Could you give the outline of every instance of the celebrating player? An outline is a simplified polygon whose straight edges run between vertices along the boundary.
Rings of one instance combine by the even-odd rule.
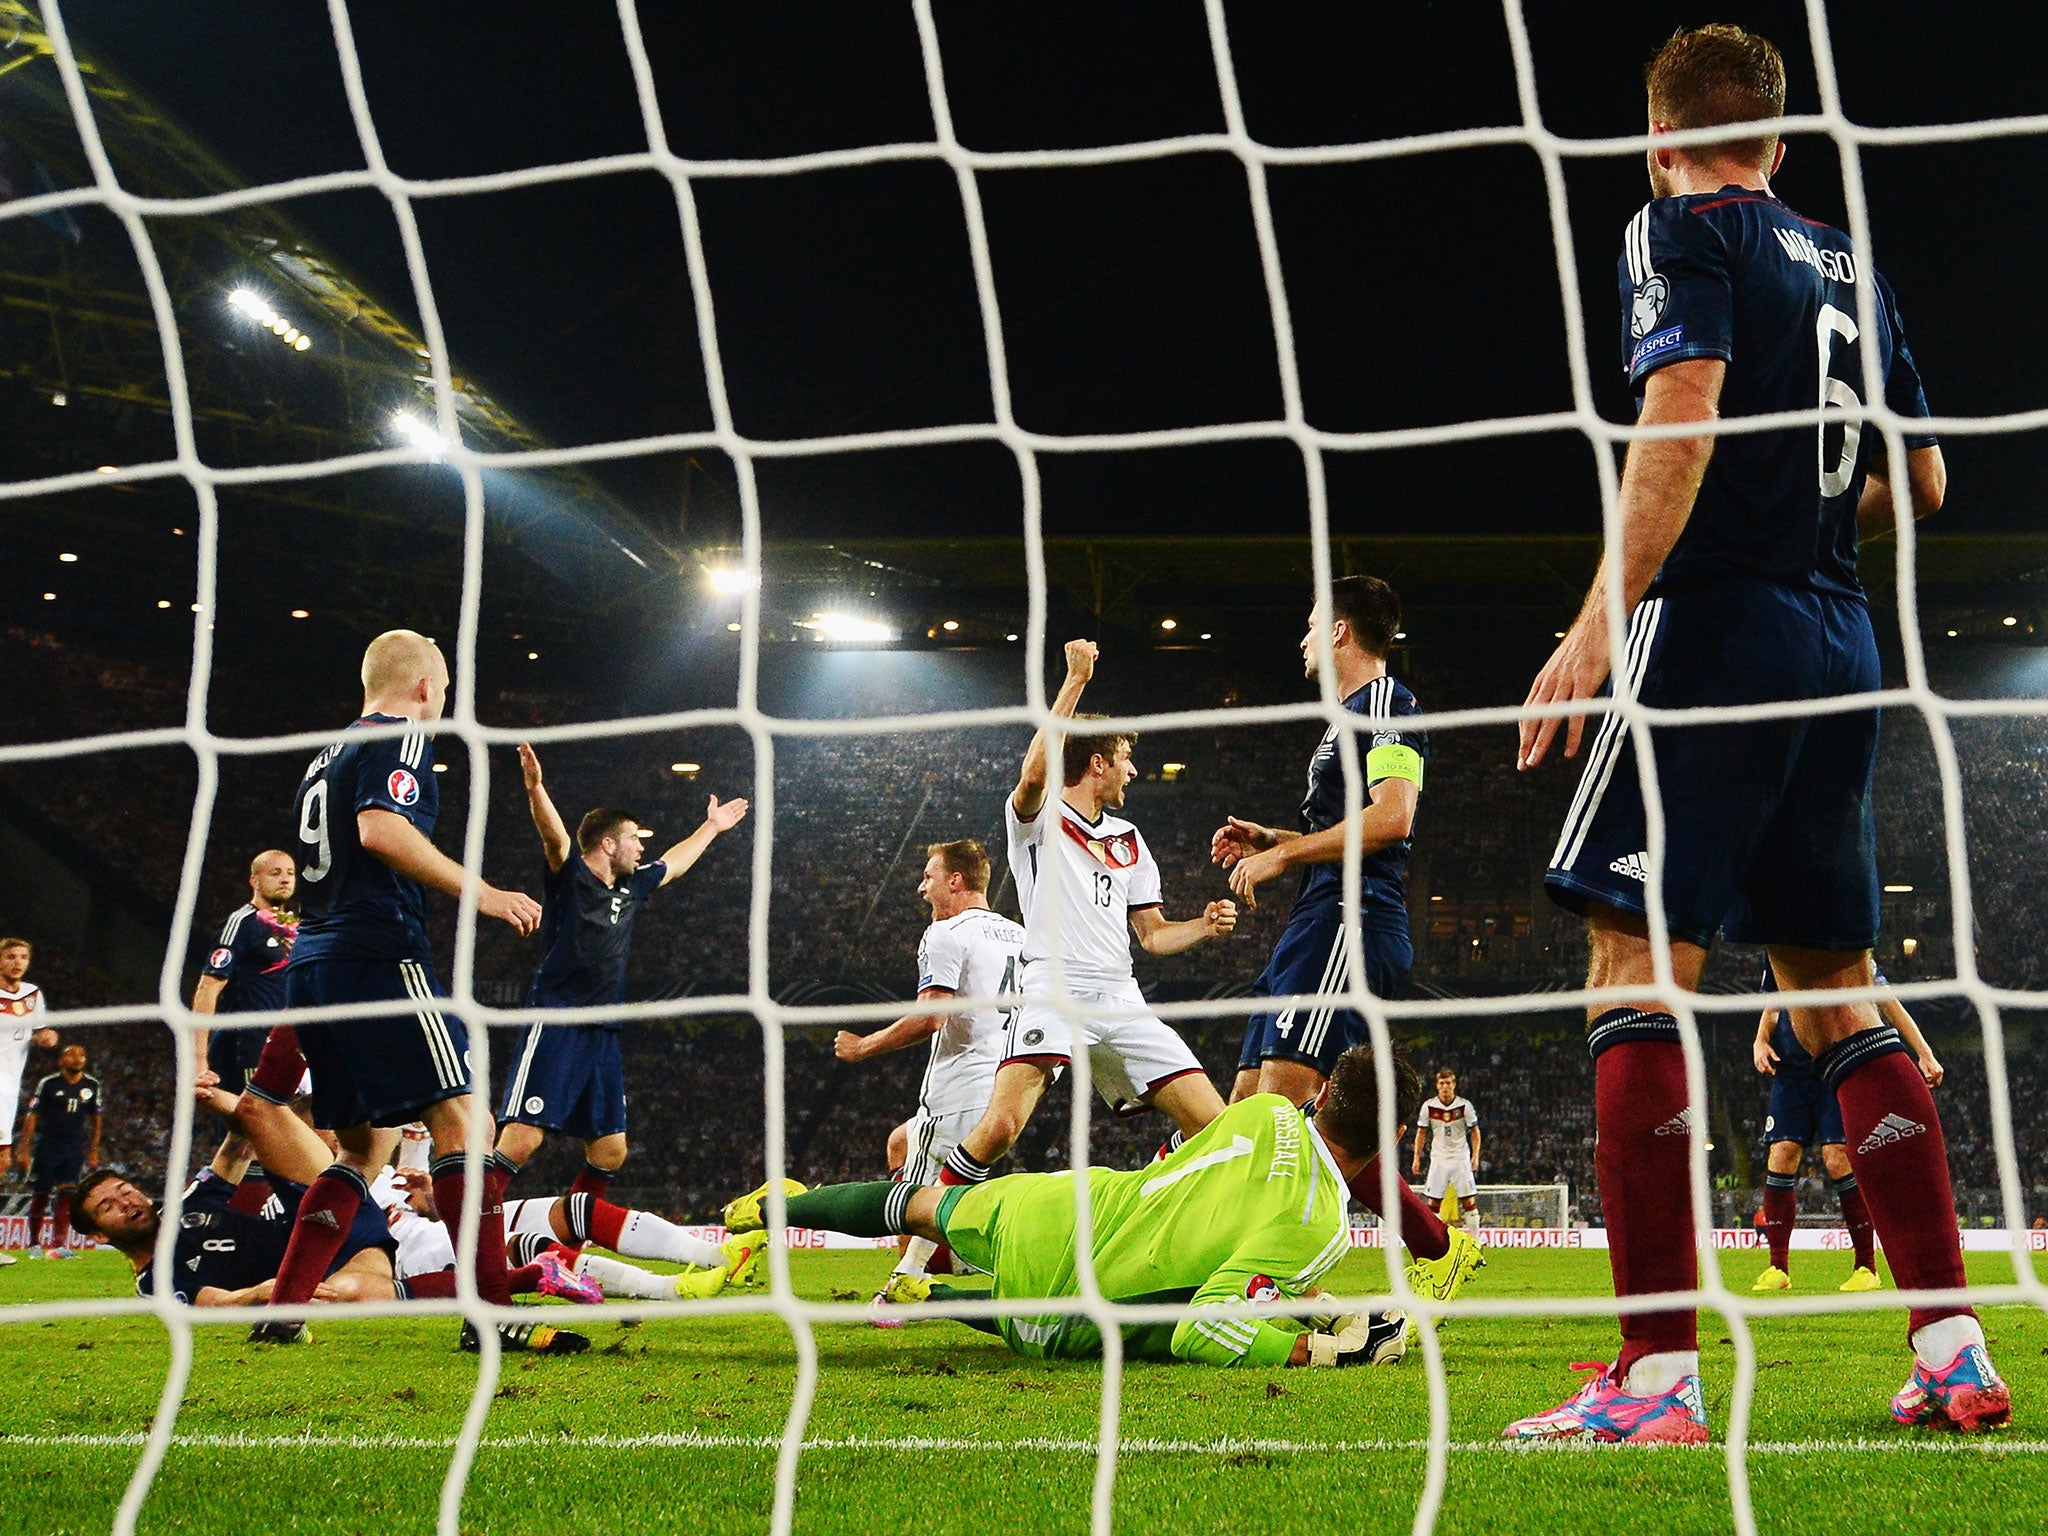
[[[1894,484],[1916,516],[1939,508],[1946,470],[1934,438],[1908,433],[1898,456],[1854,420],[1716,437],[1704,431],[1721,413],[1812,412],[1815,402],[1862,406],[1867,362],[1877,363],[1886,408],[1921,418],[1928,408],[1891,290],[1841,232],[1792,212],[1769,191],[1784,148],[1771,130],[1678,149],[1658,141],[1665,132],[1779,118],[1784,102],[1784,63],[1771,43],[1730,26],[1674,33],[1646,71],[1653,199],[1628,225],[1620,275],[1627,377],[1640,394],[1639,423],[1687,432],[1630,442],[1619,495],[1619,546],[1608,550],[1578,618],[1533,683],[1526,703],[1563,712],[1521,722],[1519,767],[1538,766],[1564,723],[1566,756],[1579,749],[1585,709],[1623,655],[1630,692],[1665,711],[1868,693],[1882,686],[1878,652],[1856,565],[1859,538],[1894,526]],[[1651,732],[1664,826],[1661,884],[1675,985],[1694,990],[1715,935],[1766,944],[1781,987],[1812,992],[1871,984],[1878,911],[1872,790],[1879,712],[1874,708],[1709,725],[1660,725]],[[1793,1007],[1793,1028],[1841,1105],[1848,1154],[1900,1287],[1956,1291],[1966,1285],[1941,1120],[1902,1035],[1868,1002]],[[1690,1290],[1697,1280],[1688,1145],[1699,1130],[1672,1010],[1656,1004],[1588,1009],[1596,1069],[1597,1168],[1618,1296]],[[1588,920],[1591,987],[1655,985],[1646,896],[1649,839],[1632,732],[1612,713],[1601,725],[1546,876],[1553,897]],[[1688,1308],[1622,1313],[1622,1351],[1561,1407],[1508,1426],[1509,1437],[1704,1442],[1709,1436],[1698,1372],[1696,1312]],[[1990,1364],[1978,1318],[1958,1296],[1911,1309],[1912,1376],[1891,1404],[1897,1421],[1980,1429],[2010,1419],[2010,1392]],[[1860,284],[1872,285],[1874,336],[1861,333]],[[1625,637],[1610,634],[1609,595],[1629,624]]]
[[[1012,1008],[993,1000],[1014,994],[1023,929],[988,907],[991,861],[977,840],[930,844],[918,891],[934,918],[919,944],[918,1001],[929,1003],[955,996],[991,999],[982,1008],[958,1014],[912,1013],[867,1036],[840,1030],[834,1039],[835,1056],[854,1063],[928,1039],[930,1046],[916,1113],[900,1130],[906,1149],[896,1177],[910,1186],[938,1183],[947,1158],[979,1121],[991,1098]],[[895,1272],[922,1276],[937,1258],[936,1245],[921,1237],[908,1238]]]
[[[1479,1228],[1475,1172],[1479,1162],[1481,1139],[1476,1111],[1470,1101],[1458,1096],[1456,1072],[1446,1066],[1435,1074],[1436,1095],[1422,1103],[1416,1122],[1417,1134],[1412,1163],[1414,1174],[1421,1175],[1424,1135],[1429,1139],[1429,1164],[1425,1194],[1430,1201],[1441,1201],[1449,1191],[1459,1200],[1465,1232],[1476,1239]]]
[[[1173,923],[1164,918],[1159,870],[1135,825],[1116,814],[1137,771],[1130,758],[1136,739],[1131,733],[1065,734],[1062,757],[1064,791],[1047,802],[1047,747],[1042,731],[1030,742],[1016,788],[1005,804],[1010,865],[1026,918],[1018,972],[1023,1004],[1012,1016],[988,1109],[943,1162],[941,1183],[979,1183],[1011,1148],[1048,1086],[1069,1061],[1072,1040],[1087,1048],[1096,1088],[1117,1113],[1134,1113],[1142,1106],[1162,1110],[1190,1137],[1222,1112],[1222,1100],[1182,1038],[1151,1013],[1133,977],[1129,934],[1154,956],[1176,954],[1234,930],[1237,909],[1229,899],[1209,903],[1200,917]],[[1071,720],[1098,658],[1095,643],[1076,639],[1065,646],[1067,673],[1050,712]],[[1059,1011],[1059,999],[1102,1010],[1071,1022]],[[1055,901],[1061,977],[1053,976]]]
[[[709,798],[705,822],[652,863],[642,865],[644,829],[622,812],[598,807],[581,818],[574,858],[565,824],[545,787],[541,765],[530,745],[519,746],[531,818],[539,834],[547,867],[540,932],[544,952],[529,996],[533,1007],[595,1006],[623,1002],[631,934],[641,902],[691,868],[716,838],[739,824],[749,810],[747,800]],[[585,1143],[585,1162],[571,1193],[602,1196],[627,1154],[624,1080],[618,1021],[596,1025],[529,1025],[512,1062],[497,1152],[515,1174],[539,1148],[548,1130],[574,1135]]]
[[[1813,1061],[1792,1028],[1789,1011],[1773,1003],[1764,1008],[1752,1049],[1757,1072],[1773,1077],[1765,1130],[1769,1143],[1763,1217],[1772,1261],[1752,1285],[1753,1292],[1790,1291],[1790,1238],[1797,1219],[1797,1179],[1805,1148],[1819,1138],[1822,1162],[1837,1197],[1854,1250],[1855,1265],[1840,1291],[1857,1292],[1879,1289],[1870,1216],[1848,1156],[1839,1103],[1814,1070]],[[1940,1085],[1945,1071],[1909,1014],[1895,997],[1886,997],[1878,1007],[1913,1050],[1921,1074],[1931,1088]],[[1775,976],[1766,962],[1760,990],[1768,996],[1776,992]],[[1881,971],[1874,976],[1878,985],[1887,984]]]
[[[63,1048],[59,1071],[42,1078],[29,1102],[21,1139],[31,1150],[30,1180],[32,1191],[28,1230],[31,1255],[37,1252],[43,1219],[54,1190],[55,1204],[49,1258],[71,1258],[73,1192],[83,1170],[98,1168],[105,1107],[104,1087],[98,1078],[86,1073],[87,1055],[84,1047],[75,1043]]]
[[[1355,1194],[1377,1144],[1378,1093],[1371,1048],[1359,1045],[1337,1059],[1310,1115],[1280,1096],[1261,1095],[1235,1103],[1163,1160],[1134,1171],[1088,1169],[1094,1276],[1105,1300],[1206,1305],[1315,1297],[1320,1279],[1351,1250],[1347,1187]],[[1075,1184],[1066,1175],[1026,1173],[966,1186],[919,1188],[900,1182],[844,1184],[795,1195],[786,1201],[789,1224],[870,1236],[909,1234],[950,1244],[962,1260],[993,1277],[989,1292],[954,1291],[913,1275],[892,1278],[888,1294],[897,1302],[988,1296],[1000,1301],[1077,1296]],[[1320,1367],[1392,1362],[1406,1349],[1407,1319],[1399,1310],[1323,1318],[1309,1331],[1282,1318],[1203,1317],[1198,1310],[1176,1323],[1126,1325],[1121,1329],[1126,1356],[1228,1365]],[[1083,1313],[1061,1313],[974,1322],[1028,1358],[1095,1356],[1101,1352],[1101,1330]],[[762,1191],[730,1203],[724,1219],[736,1231],[763,1227]],[[1395,1081],[1401,1110],[1420,1093],[1412,1066],[1397,1056]]]
[[[54,1047],[58,1038],[55,1030],[34,1025],[33,1018],[47,1009],[47,1000],[40,986],[25,977],[34,953],[29,940],[8,936],[0,939],[0,1175],[6,1175],[13,1163],[14,1134],[22,1080],[30,1046]]]
[[[436,1001],[445,994],[429,960],[422,887],[459,897],[464,869],[429,841],[439,813],[432,741],[422,729],[371,741],[354,734],[366,728],[435,721],[442,713],[448,681],[447,663],[435,643],[411,630],[392,630],[374,638],[363,657],[363,711],[344,737],[312,759],[295,800],[303,915],[286,978],[290,1008],[369,1001],[398,1004],[393,1015],[296,1026],[297,1044],[312,1072],[314,1123],[336,1133],[341,1153],[305,1193],[271,1298],[274,1305],[305,1303],[328,1271],[403,1124],[419,1120],[432,1135],[434,1196],[441,1210],[462,1210],[471,1085],[465,1027]],[[487,1303],[509,1305],[500,1201],[511,1167],[494,1155],[486,1161],[475,1263],[476,1290]],[[532,898],[479,883],[477,911],[529,936],[542,915]],[[587,1346],[587,1340],[525,1324],[499,1324],[504,1347],[562,1354]],[[302,1332],[296,1323],[264,1323],[251,1332],[252,1342],[289,1342]],[[462,1347],[478,1348],[474,1327],[464,1320]]]
[[[228,916],[194,990],[192,1009],[196,1014],[211,1015],[281,1011],[285,1004],[285,972],[297,931],[297,915],[288,908],[297,887],[297,869],[290,853],[269,849],[252,859],[248,875],[250,899]],[[240,1093],[260,1058],[266,1032],[260,1027],[194,1031],[196,1059],[234,1093]]]

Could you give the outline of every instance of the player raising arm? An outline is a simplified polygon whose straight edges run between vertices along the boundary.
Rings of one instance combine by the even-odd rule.
[[[1320,1367],[1393,1362],[1405,1351],[1408,1321],[1399,1310],[1327,1316],[1309,1330],[1287,1318],[1201,1316],[1209,1305],[1318,1297],[1320,1279],[1352,1250],[1348,1208],[1377,1145],[1378,1094],[1371,1047],[1359,1045],[1338,1058],[1311,1115],[1279,1096],[1260,1095],[1234,1104],[1163,1160],[1134,1171],[1089,1168],[1093,1268],[1103,1297],[1112,1302],[1185,1303],[1197,1310],[1177,1323],[1130,1324],[1121,1329],[1126,1356],[1221,1365]],[[919,1189],[887,1182],[829,1186],[787,1199],[788,1223],[867,1237],[906,1233],[951,1244],[961,1259],[993,1277],[990,1291],[955,1291],[909,1275],[891,1280],[890,1299],[902,1302],[990,1297],[999,1301],[1077,1296],[1075,1184],[1065,1174],[1015,1174],[972,1186]],[[1099,1356],[1103,1339],[1095,1321],[1080,1313],[1009,1316],[972,1325],[1000,1335],[1016,1354],[1034,1358]],[[762,1228],[762,1191],[728,1204],[724,1219],[736,1231]],[[1420,1093],[1413,1068],[1397,1054],[1394,1079],[1402,1117]]]
[[[631,932],[642,901],[689,870],[716,839],[739,824],[749,809],[747,800],[709,798],[704,822],[651,863],[644,863],[644,829],[622,811],[599,807],[582,816],[574,844],[544,782],[542,766],[529,744],[518,748],[530,810],[547,865],[541,926],[542,957],[529,995],[532,1006],[552,1008],[600,1006],[624,1001]],[[503,1108],[498,1153],[516,1171],[530,1160],[550,1130],[575,1136],[585,1143],[585,1163],[570,1193],[602,1196],[627,1155],[626,1106],[619,1021],[584,1025],[529,1024],[514,1055]]]
[[[1608,551],[1578,619],[1531,685],[1529,705],[1566,706],[1566,756],[1579,748],[1585,702],[1604,686],[1611,662],[1610,593],[1626,619],[1627,685],[1641,703],[1664,711],[1874,694],[1883,682],[1871,617],[1856,571],[1858,532],[1875,518],[1871,477],[1905,476],[1914,513],[1938,508],[1946,475],[1933,438],[1907,432],[1905,464],[1879,459],[1876,430],[1825,423],[1766,432],[1648,437],[1630,442],[1619,495],[1620,548]],[[1680,148],[1653,142],[1667,132],[1778,118],[1784,109],[1784,63],[1771,43],[1731,26],[1675,33],[1647,70],[1652,199],[1627,226],[1621,263],[1625,369],[1646,425],[1707,426],[1724,403],[1743,414],[1812,411],[1815,400],[1860,406],[1866,358],[1876,358],[1889,409],[1924,418],[1928,407],[1891,290],[1841,232],[1792,212],[1769,189],[1784,150],[1776,132]],[[1715,936],[1764,944],[1784,989],[1816,992],[1870,985],[1879,908],[1872,797],[1879,710],[1865,707],[1804,717],[1651,728],[1665,830],[1660,879],[1675,987],[1694,991]],[[1688,1146],[1702,1115],[1689,1101],[1677,1019],[1670,1001],[1588,1010],[1596,1084],[1597,1170],[1619,1296],[1693,1290],[1697,1271]],[[1944,1137],[1932,1098],[1901,1034],[1868,1002],[1793,1008],[1793,1028],[1843,1110],[1845,1145],[1900,1288],[1958,1293],[1966,1284]],[[1588,921],[1591,988],[1657,985],[1647,921],[1648,833],[1632,730],[1610,713],[1601,726],[1546,876],[1552,897]],[[1684,1307],[1621,1313],[1621,1354],[1560,1407],[1508,1426],[1509,1437],[1702,1442],[1710,1438],[1698,1373],[1697,1312]],[[1896,1421],[1976,1429],[2008,1421],[2011,1395],[1987,1358],[1983,1328],[1961,1294],[1911,1309],[1912,1375],[1891,1404]],[[1523,720],[1519,765],[1542,763],[1561,721]],[[1860,284],[1870,284],[1875,335],[1861,335]]]
[[[298,1305],[311,1299],[405,1124],[418,1120],[430,1130],[435,1202],[449,1212],[462,1210],[471,1085],[466,1026],[439,1005],[445,993],[432,967],[424,920],[424,891],[460,897],[465,870],[430,841],[439,810],[432,741],[423,729],[369,741],[359,734],[365,728],[437,721],[445,703],[449,669],[437,645],[412,630],[392,630],[373,639],[363,656],[363,711],[345,735],[309,763],[294,804],[303,917],[286,976],[288,1008],[371,1002],[389,1005],[386,1015],[296,1026],[296,1043],[313,1075],[313,1121],[336,1134],[341,1153],[306,1192],[272,1291],[272,1305]],[[475,1266],[476,1291],[489,1304],[509,1305],[500,1203],[510,1167],[492,1155],[485,1162]],[[528,896],[479,883],[478,910],[528,936],[540,922],[540,907]],[[587,1339],[500,1323],[504,1347],[566,1354],[587,1346]],[[291,1342],[301,1331],[295,1323],[264,1323],[251,1332],[252,1342]],[[474,1327],[465,1319],[460,1343],[477,1348]]]
[[[1096,1089],[1119,1114],[1155,1107],[1171,1116],[1189,1137],[1221,1113],[1222,1100],[1179,1034],[1152,1014],[1132,975],[1130,936],[1153,955],[1173,955],[1234,930],[1237,909],[1231,900],[1211,901],[1201,916],[1174,923],[1164,918],[1159,870],[1135,825],[1118,815],[1137,770],[1130,759],[1136,738],[1130,733],[1066,734],[1062,745],[1062,793],[1048,796],[1048,755],[1043,732],[1034,736],[1005,809],[1010,864],[1026,917],[1018,980],[1023,1004],[1011,1017],[1003,1058],[986,1112],[945,1161],[941,1183],[979,1183],[1015,1143],[1049,1084],[1066,1065],[1074,1042],[1088,1050]],[[1050,711],[1071,721],[1098,659],[1095,643],[1077,639],[1065,645],[1067,673]],[[1070,1024],[1058,1007],[1059,998],[1098,1010]],[[1056,944],[1062,975],[1053,977]]]

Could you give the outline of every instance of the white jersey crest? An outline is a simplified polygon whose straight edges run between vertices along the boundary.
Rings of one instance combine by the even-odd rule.
[[[1093,822],[1053,794],[1029,822],[1017,816],[1013,799],[1004,799],[1009,860],[1025,916],[1022,958],[1030,966],[1049,960],[1053,953],[1050,891],[1058,889],[1059,953],[1070,976],[1094,982],[1114,982],[1132,977],[1129,916],[1133,910],[1162,905],[1162,886],[1158,867],[1135,824],[1108,810]]]
[[[928,927],[919,947],[919,990],[942,989],[961,997],[992,999],[1017,992],[1016,968],[1025,930],[1005,916],[985,908],[972,908]],[[1011,1009],[992,1001],[971,1011],[951,1015],[933,1037],[919,1097],[919,1113],[930,1118],[986,1108],[1002,1056]]]

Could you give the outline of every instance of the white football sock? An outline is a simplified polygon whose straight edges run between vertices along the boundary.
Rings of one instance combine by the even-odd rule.
[[[918,1237],[912,1237],[893,1272],[901,1274],[923,1275],[927,1273],[929,1263],[938,1246],[936,1242]]]
[[[622,1226],[617,1251],[630,1257],[647,1258],[702,1267],[721,1266],[726,1262],[720,1245],[692,1236],[682,1229],[649,1212],[632,1210]]]
[[[1918,1363],[1930,1370],[1938,1370],[1948,1365],[1963,1349],[1972,1345],[1983,1346],[1986,1342],[1981,1323],[1973,1316],[1960,1315],[1944,1318],[1924,1326],[1912,1335],[1911,1341]]]
[[[603,1256],[584,1252],[575,1265],[576,1272],[596,1280],[607,1297],[634,1299],[665,1300],[674,1298],[674,1278],[655,1274]]]
[[[1656,1397],[1673,1390],[1685,1377],[1697,1375],[1699,1371],[1699,1354],[1696,1350],[1664,1352],[1641,1357],[1631,1367],[1621,1389],[1628,1395],[1636,1397]]]
[[[1480,1235],[1481,1227],[1479,1215],[1476,1209],[1464,1213],[1462,1224],[1465,1230],[1476,1239]]]

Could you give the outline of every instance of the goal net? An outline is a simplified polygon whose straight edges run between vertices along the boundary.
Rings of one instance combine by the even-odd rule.
[[[316,752],[326,738],[235,737],[208,728],[222,487],[445,459],[463,485],[464,566],[448,713],[435,732],[440,757],[466,756],[473,785],[451,1001],[470,1024],[477,1081],[492,1079],[490,1024],[533,1018],[477,976],[478,896],[489,785],[511,743],[601,741],[641,731],[726,729],[744,733],[754,753],[754,835],[745,990],[543,1015],[550,1022],[697,1020],[733,1012],[758,1022],[766,1077],[759,1137],[769,1173],[788,1168],[787,1040],[795,1030],[877,1027],[898,1011],[892,1002],[783,1003],[770,990],[771,899],[788,808],[777,803],[776,755],[801,742],[1021,726],[1058,731],[1045,678],[1064,637],[1049,631],[1040,474],[1046,456],[1258,439],[1291,447],[1305,479],[1316,598],[1327,608],[1333,575],[1328,457],[1575,430],[1596,451],[1606,547],[1619,549],[1615,450],[1645,435],[1596,409],[1590,358],[1606,354],[1607,297],[1585,294],[1567,206],[1567,167],[1594,160],[1640,161],[1646,138],[1566,138],[1545,125],[1522,0],[1503,3],[1521,118],[1505,125],[1293,150],[1263,144],[1245,119],[1233,53],[1233,14],[1215,0],[1202,8],[1221,130],[1087,150],[986,152],[961,141],[933,4],[910,0],[934,132],[928,141],[752,161],[694,161],[673,148],[634,0],[620,0],[618,18],[647,142],[637,153],[471,178],[413,179],[391,169],[366,93],[349,6],[330,0],[330,16],[365,167],[167,205],[125,189],[108,159],[60,3],[44,0],[42,15],[95,179],[89,188],[28,195],[0,205],[0,222],[95,206],[113,215],[131,241],[161,339],[177,452],[160,462],[4,484],[7,500],[166,477],[182,478],[198,501],[198,582],[187,724],[0,748],[5,765],[180,746],[198,763],[198,786],[160,992],[153,1005],[57,1013],[60,1026],[161,1021],[179,1040],[159,1273],[166,1269],[196,1137],[190,1033],[203,1024],[181,992],[223,768],[261,752]],[[1277,167],[1353,165],[1488,146],[1521,146],[1540,161],[1565,317],[1570,410],[1387,431],[1332,432],[1308,414],[1269,176]],[[1278,373],[1280,410],[1269,419],[1145,432],[1061,436],[1020,425],[1013,403],[1005,330],[1030,320],[1005,310],[983,200],[985,178],[1006,171],[1126,163],[1200,154],[1229,157],[1243,173]],[[761,465],[829,452],[858,453],[963,443],[993,444],[1015,461],[1031,604],[1018,644],[1029,659],[1024,706],[794,721],[764,709]],[[752,438],[735,423],[698,199],[706,185],[905,160],[927,161],[953,176],[982,324],[991,413],[973,424],[792,440]],[[743,528],[739,691],[732,707],[533,729],[492,722],[476,697],[487,471],[681,450],[724,453],[735,467]],[[419,238],[419,209],[430,201],[620,172],[656,172],[673,190],[714,425],[711,430],[529,453],[485,453],[464,440],[439,302]],[[436,420],[430,442],[259,469],[223,470],[200,457],[176,315],[151,223],[287,197],[366,190],[383,196],[397,220],[426,341]],[[1980,1024],[1990,1139],[2017,1279],[1978,1298],[2048,1303],[2028,1254],[2001,1011],[2032,999],[1984,980],[1972,944],[1971,871],[1953,721],[2044,708],[1950,700],[1931,684],[1917,607],[1914,525],[1903,500],[1895,507],[1903,684],[1861,701],[1918,712],[1932,741],[1953,920],[1954,979],[1899,987],[1904,998],[1962,997]],[[769,1294],[708,1304],[632,1303],[624,1315],[653,1318],[762,1311],[785,1322],[796,1342],[796,1385],[764,1501],[773,1536],[792,1530],[820,1373],[816,1328],[862,1321],[861,1302],[807,1300],[792,1286],[792,1255],[775,1250]],[[1722,1420],[1733,1527],[1754,1536],[1748,1433],[1758,1381],[1754,1318],[1897,1306],[1897,1293],[1757,1298],[1726,1286],[1704,1229],[1700,1290],[1681,1298],[1723,1318],[1736,1361]],[[1922,130],[1864,128],[1848,118],[1841,102],[1825,4],[1805,7],[1822,109],[1782,121],[1779,131],[1823,136],[1837,146],[1856,249],[1883,257],[1864,197],[1862,159],[1868,146],[2043,132],[2042,120],[1989,121]],[[0,1320],[143,1314],[159,1319],[172,1344],[167,1378],[114,1529],[131,1533],[175,1436],[191,1382],[195,1313],[162,1296],[0,1307]],[[1360,1011],[1380,1049],[1383,1164],[1391,1197],[1400,1145],[1387,1048],[1395,1033],[1472,1015],[1472,998],[1381,999],[1367,990],[1359,942],[1360,852],[1355,833],[1344,864],[1350,986],[1300,1002]],[[1118,1325],[1177,1320],[1186,1308],[1105,1301],[1083,1240],[1077,1308],[1104,1331],[1090,1526],[1100,1536],[1115,1530],[1126,1375]],[[1340,706],[1326,655],[1318,697],[1298,704],[1159,709],[1110,721],[1142,732],[1315,721],[1333,730],[1355,829],[1370,724]],[[1617,1315],[1617,1304],[1484,1291],[1445,1305],[1411,1291],[1397,1250],[1385,1253],[1385,1290],[1421,1319]],[[1669,976],[1669,934],[1658,886],[1666,850],[1647,711],[1627,690],[1592,704],[1593,724],[1612,714],[1640,745],[1650,822],[1647,890],[1660,976]],[[1423,1326],[1417,1347],[1428,1388],[1431,1429],[1413,1528],[1432,1531],[1447,1495],[1452,1399],[1436,1334]],[[499,1351],[487,1326],[478,1379],[440,1492],[439,1530],[459,1536],[465,1486],[503,1377]],[[1481,1186],[1480,1217],[1489,1228],[1570,1231],[1573,1191],[1562,1184]],[[1754,1024],[1754,999],[1698,994],[1679,1013],[1692,1104],[1709,1098],[1702,1028]],[[1907,426],[1872,389],[1765,426],[1842,424],[1880,435],[1901,463]],[[1648,1002],[1651,996],[1544,991],[1485,1000],[1498,1023],[1593,1002]],[[1090,1162],[1092,1074],[1085,1051],[1073,1060],[1067,1161]],[[1430,731],[1512,730],[1525,711],[1507,704],[1419,716]],[[1175,1025],[1241,1025],[1256,1003],[1220,997],[1163,1009]],[[364,1305],[369,1318],[441,1310],[491,1322],[464,1266],[454,1302]],[[1933,430],[1958,435],[2040,427],[2035,416],[1935,419]],[[1716,1211],[1705,1138],[1691,1137],[1694,1208]],[[1858,285],[1860,334],[1877,335],[1870,285]],[[1843,703],[1752,707],[1748,716],[1796,715]],[[458,1222],[463,1254],[474,1252],[475,1202]],[[1086,1180],[1074,1180],[1081,1232],[1090,1230]],[[1273,1313],[1248,1302],[1216,1311],[1225,1318]],[[213,1321],[245,1324],[264,1314],[232,1308]],[[484,1149],[471,1141],[471,1189],[477,1188]],[[1758,420],[1731,420],[1714,432],[1755,431]],[[309,1021],[350,1018],[346,1008],[305,1013]],[[1084,1004],[1061,1003],[1072,1023],[1088,1016]]]

